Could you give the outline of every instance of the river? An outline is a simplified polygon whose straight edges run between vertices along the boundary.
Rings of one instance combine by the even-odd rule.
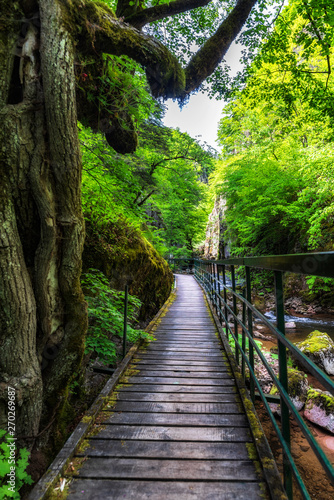
[[[286,332],[288,339],[294,343],[300,342],[306,338],[308,334],[315,330],[322,332],[326,332],[334,341],[334,314],[316,314],[311,316],[297,316],[285,315],[285,322],[293,322],[297,325],[295,329],[287,329]],[[272,312],[268,312],[264,314],[268,319],[268,320],[274,324],[276,324],[276,315]]]

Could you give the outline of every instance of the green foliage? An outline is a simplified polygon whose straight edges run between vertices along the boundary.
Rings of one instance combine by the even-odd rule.
[[[229,334],[228,341],[233,353],[235,353],[235,341],[232,336],[233,335]],[[249,353],[249,340],[246,334],[245,337],[245,351],[248,355]],[[242,334],[240,333],[238,333],[238,342],[241,347],[242,347]],[[262,347],[262,342],[258,340],[254,339],[255,344],[260,348]]]
[[[12,499],[19,500],[21,497],[19,493],[20,488],[25,484],[33,484],[32,478],[25,472],[28,465],[29,451],[24,448],[20,449],[18,453],[16,451],[14,456],[9,445],[14,444],[16,448],[16,442],[7,434],[5,430],[0,429],[0,498],[5,500]],[[9,473],[13,470],[13,466],[15,471],[15,487],[8,483],[10,479]]]
[[[133,154],[124,156],[114,152],[100,136],[94,135],[87,129],[81,127],[80,135],[83,157],[83,206],[85,215],[96,224],[100,224],[107,217],[116,220],[123,217],[130,221],[134,226],[143,230],[145,235],[162,254],[175,253],[175,249],[182,247],[188,248],[188,253],[194,252],[194,246],[203,239],[208,210],[205,201],[208,177],[213,170],[213,151],[204,149],[187,134],[164,127],[158,122],[150,121],[141,126],[139,149]]]
[[[329,292],[333,291],[334,279],[330,278],[321,278],[314,276],[306,276],[306,281],[310,291],[316,293],[320,293]]]
[[[223,148],[222,157],[211,179],[212,196],[222,195],[226,199],[227,207],[225,214],[227,230],[224,236],[232,248],[232,255],[272,254],[333,249],[334,219],[334,192],[332,186],[334,171],[334,144],[333,140],[334,120],[334,85],[329,69],[333,52],[329,45],[334,36],[334,29],[330,21],[334,7],[310,0],[293,0],[278,18],[273,31],[262,48],[250,70],[246,86],[225,109],[219,128],[219,136]]]
[[[88,303],[89,325],[89,329],[86,340],[86,354],[94,352],[103,363],[112,364],[116,361],[117,353],[115,344],[111,339],[114,337],[122,337],[123,333],[124,317],[124,292],[117,291],[110,288],[108,280],[101,272],[95,269],[90,269],[88,272],[82,275],[82,284],[86,299]],[[138,311],[141,305],[140,299],[130,295],[128,297],[128,315],[127,338],[129,342],[134,342],[141,338],[151,339],[152,337],[144,331],[135,329],[131,326],[135,323]]]

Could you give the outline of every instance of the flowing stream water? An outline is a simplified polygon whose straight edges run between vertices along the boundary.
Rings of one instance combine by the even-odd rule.
[[[315,330],[322,332],[326,332],[334,341],[334,315],[328,314],[316,314],[311,316],[297,316],[285,315],[285,322],[293,322],[296,324],[296,328],[292,329],[287,329],[286,334],[289,340],[294,343],[299,342],[305,339],[309,333]],[[268,320],[274,324],[276,324],[276,315],[272,312],[268,312],[264,314],[268,319]]]

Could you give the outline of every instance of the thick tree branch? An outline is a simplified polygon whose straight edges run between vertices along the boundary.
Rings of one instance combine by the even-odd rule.
[[[185,12],[199,7],[207,5],[212,0],[175,0],[173,2],[154,6],[135,13],[125,18],[125,22],[130,24],[138,29],[140,29],[145,25],[151,22],[169,17],[179,13]]]
[[[253,6],[257,3],[257,0],[238,0],[237,4],[229,15],[221,24],[214,35],[210,37],[194,56],[191,59],[186,69],[186,82],[185,95],[197,89],[200,85],[214,70],[221,61],[235,38],[238,35],[247,19]]]
[[[67,8],[67,18],[69,13],[77,29],[74,35],[79,43],[77,49],[85,55],[94,55],[104,53],[116,55],[126,55],[145,67],[148,81],[152,94],[156,97],[179,97],[184,92],[185,82],[184,71],[177,59],[163,44],[151,37],[142,33],[135,28],[116,19],[108,8],[100,4],[92,2],[81,4],[78,0],[71,2],[64,0]],[[73,24],[68,26],[73,34]]]

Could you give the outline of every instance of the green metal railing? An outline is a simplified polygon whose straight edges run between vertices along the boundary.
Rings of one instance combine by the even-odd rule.
[[[169,258],[167,259],[170,266],[173,271],[174,272],[189,273],[189,274],[194,272],[194,259],[190,259],[186,257],[182,258]]]
[[[283,292],[283,273],[288,272],[334,278],[334,252],[321,253],[227,259],[222,261],[213,261],[195,260],[195,277],[204,289],[217,315],[227,339],[233,338],[235,347],[234,355],[245,381],[247,366],[249,375],[249,392],[254,403],[256,397],[261,399],[281,444],[283,452],[283,467],[284,485],[289,499],[293,499],[293,476],[304,499],[311,499],[291,453],[290,422],[289,413],[295,419],[330,480],[334,485],[334,470],[328,458],[316,441],[304,420],[297,410],[288,394],[288,380],[287,353],[291,353],[305,369],[315,377],[327,391],[334,395],[334,384],[332,380],[294,345],[285,335],[284,303]],[[274,271],[275,281],[274,288],[277,318],[276,328],[252,303],[252,272],[255,268]],[[279,376],[277,376],[254,340],[253,333],[254,318],[260,319],[276,337],[278,345]],[[278,401],[281,406],[281,426],[279,426],[269,405],[275,398],[264,393],[254,371],[254,362],[255,352],[269,374],[279,393]],[[237,282],[237,271],[244,276],[241,286]],[[233,318],[233,329],[229,323],[229,316]],[[241,334],[241,344],[239,340],[239,330]],[[228,271],[230,279],[226,280]],[[248,355],[246,348],[248,343]]]

